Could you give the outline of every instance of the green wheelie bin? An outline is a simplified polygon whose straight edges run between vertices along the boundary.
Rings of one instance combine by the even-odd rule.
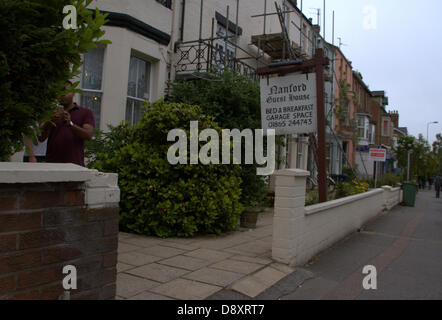
[[[416,197],[418,190],[418,186],[416,183],[410,182],[404,182],[403,185],[404,198],[404,202],[405,206],[414,207],[415,205]]]

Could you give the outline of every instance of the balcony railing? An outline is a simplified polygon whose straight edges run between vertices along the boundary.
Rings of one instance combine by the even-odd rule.
[[[172,8],[172,0],[155,0],[164,6],[170,9]]]
[[[176,70],[177,76],[197,76],[201,74],[213,72],[216,73],[226,70],[231,70],[255,80],[260,79],[256,74],[256,69],[248,64],[243,62],[241,58],[235,58],[235,53],[220,46],[215,45],[215,40],[199,40],[180,43],[175,49],[178,61],[176,63]]]

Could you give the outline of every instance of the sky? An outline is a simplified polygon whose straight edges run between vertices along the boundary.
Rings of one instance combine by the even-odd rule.
[[[335,44],[339,45],[338,36],[342,39],[343,46],[341,48],[347,59],[353,62],[353,68],[361,72],[365,83],[374,91],[384,90],[389,98],[388,111],[396,110],[400,113],[399,127],[408,127],[410,135],[417,136],[422,133],[426,140],[428,123],[438,120],[439,124],[430,124],[429,139],[431,143],[436,140],[436,133],[442,133],[442,0],[421,0],[417,2],[408,0],[326,0],[326,40],[332,43],[332,12],[335,11]],[[321,35],[323,20],[323,0],[302,0],[303,12],[307,17],[312,17],[314,23],[318,21],[316,8],[321,8]],[[297,0],[300,8],[301,0]]]

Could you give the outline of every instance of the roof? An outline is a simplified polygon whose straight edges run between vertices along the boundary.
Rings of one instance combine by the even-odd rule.
[[[376,97],[384,97],[385,95],[385,91],[372,91],[373,96]]]
[[[371,96],[373,96],[372,92],[369,88],[365,83],[362,78],[362,74],[359,72],[355,70],[353,72],[354,77],[358,79],[359,81],[370,95]]]
[[[352,67],[352,61],[349,60],[338,46],[328,43],[329,45],[338,51],[350,66]]]
[[[398,127],[400,128],[396,128],[405,134],[406,135],[408,135],[408,128],[406,127]]]

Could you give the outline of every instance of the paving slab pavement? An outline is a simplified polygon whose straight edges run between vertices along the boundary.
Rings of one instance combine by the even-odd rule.
[[[205,299],[223,290],[230,290],[233,286],[237,291],[247,293],[251,296],[255,296],[263,292],[294,271],[294,269],[272,262],[271,255],[273,211],[269,210],[259,217],[257,228],[253,230],[241,230],[221,236],[204,236],[187,239],[173,238],[163,239],[139,236],[126,233],[120,233],[118,255],[117,299],[146,300],[179,299],[187,300],[200,299]]]

